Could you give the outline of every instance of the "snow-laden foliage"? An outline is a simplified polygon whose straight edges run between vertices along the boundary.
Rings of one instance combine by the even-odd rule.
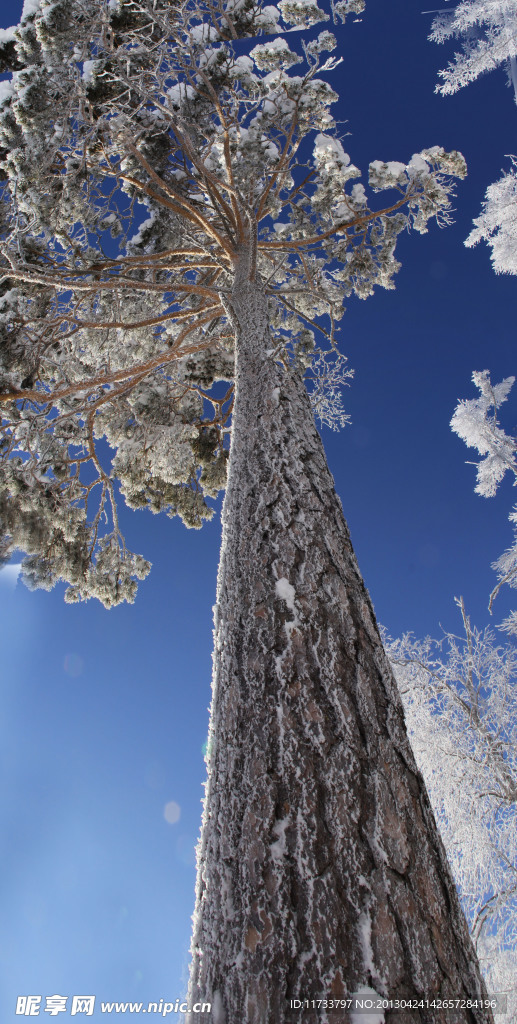
[[[298,52],[278,32],[328,19],[329,14],[311,2],[283,2],[276,7],[190,2],[177,9],[164,0],[45,0],[31,5],[14,34],[13,73],[0,108],[0,172],[4,181],[0,217],[0,291],[2,442],[2,527],[4,557],[15,547],[28,552],[23,578],[32,586],[52,587],[59,578],[68,581],[67,600],[98,596],[107,606],[133,597],[137,580],[149,571],[149,563],[127,551],[118,526],[116,504],[119,491],[129,506],[180,515],[188,527],[198,527],[214,513],[207,500],[224,487],[231,425],[235,327],[231,303],[237,266],[246,251],[250,276],[268,295],[275,358],[290,372],[306,372],[319,417],[333,427],[344,421],[337,386],[344,381],[342,357],[337,358],[335,329],[346,295],[370,296],[376,286],[393,288],[396,237],[407,225],[426,232],[429,218],[447,221],[452,176],[464,176],[464,158],[434,146],[404,164],[375,161],[370,168],[370,197],[336,134],[330,107],[337,97],[322,74],[335,68],[333,33],[325,31]],[[257,44],[248,56],[237,54],[232,39],[263,32],[278,35]],[[358,13],[362,3],[335,3],[334,14]],[[395,194],[383,209],[375,201],[375,194],[389,188]]]
[[[512,167],[499,179],[487,188],[486,197],[480,216],[474,219],[474,227],[465,243],[469,248],[474,246],[483,239],[489,244],[492,250],[491,260],[495,273],[517,274],[517,161],[512,157]]]
[[[517,1020],[517,649],[512,645],[498,645],[491,630],[480,631],[471,625],[462,601],[458,601],[462,614],[464,633],[459,637],[449,633],[439,642],[430,639],[416,640],[410,633],[398,640],[385,639],[386,648],[401,691],[411,743],[429,793],[489,991],[508,993],[508,1012],[497,1018],[503,1024],[514,1024]]]
[[[499,424],[497,414],[500,407],[507,399],[516,378],[510,377],[495,385],[491,384],[489,370],[472,373],[472,379],[480,393],[478,398],[459,401],[451,420],[451,428],[468,446],[476,449],[483,458],[477,465],[477,482],[475,488],[476,493],[488,497],[494,496],[498,486],[507,471],[513,473],[517,484],[517,438],[507,434]],[[517,504],[508,517],[516,530],[513,544],[492,564],[499,577],[499,582],[492,592],[489,605],[490,609],[502,585],[506,583],[517,588]],[[509,633],[517,635],[517,612],[512,612],[499,627]]]
[[[513,88],[517,103],[517,0],[463,0],[449,10],[440,11],[434,20],[430,37],[433,42],[442,43],[452,38],[461,39],[462,47],[445,69],[440,71],[441,84],[435,90],[443,95],[449,95],[475,80],[481,75],[503,65],[507,68],[509,85]],[[474,219],[474,228],[464,243],[470,248],[483,239],[492,247],[492,264],[496,273],[517,274],[517,205],[515,161],[512,157],[512,166],[502,177],[488,187],[480,216]]]

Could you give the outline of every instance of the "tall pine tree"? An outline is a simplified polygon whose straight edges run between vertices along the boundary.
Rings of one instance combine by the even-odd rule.
[[[396,236],[409,225],[424,232],[429,218],[447,219],[451,177],[465,174],[462,157],[434,146],[405,163],[371,163],[368,195],[337,135],[329,107],[337,97],[320,73],[333,69],[334,38],[328,30],[295,51],[280,34],[244,51],[237,39],[328,19],[314,2],[283,0],[278,7],[189,3],[42,1],[7,44],[13,82],[2,89],[1,138],[5,182],[2,207],[2,490],[0,505],[5,558],[15,546],[27,552],[22,575],[31,587],[68,581],[67,600],[97,597],[107,606],[131,599],[150,565],[127,550],[116,518],[118,490],[130,506],[179,515],[195,528],[213,513],[207,501],[226,485],[216,612],[213,707],[194,928],[191,997],[211,1001],[215,1024],[277,1024],[287,1019],[291,999],[342,1001],[355,995],[414,1001],[403,1020],[436,1020],[436,1000],[483,998],[483,985],[423,784],[409,747],[400,703],[314,422],[310,400],[323,421],[343,422],[338,389],[348,373],[334,336],[344,297],[393,286]],[[453,1021],[490,1021],[490,1008],[457,1004],[450,1013]],[[333,7],[336,18],[361,7],[361,0],[344,0]],[[304,1021],[336,1019],[314,1003]],[[374,193],[392,189],[390,202],[380,210]],[[399,1020],[399,1010],[386,1010],[386,1020]]]

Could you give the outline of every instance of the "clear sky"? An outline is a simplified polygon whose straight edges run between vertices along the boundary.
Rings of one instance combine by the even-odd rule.
[[[154,562],[134,605],[107,611],[98,604],[64,605],[62,591],[30,593],[7,572],[0,577],[0,613],[3,632],[0,717],[1,743],[0,922],[1,1022],[12,1024],[17,995],[88,995],[122,1001],[175,1000],[185,992],[194,883],[194,849],[199,827],[210,689],[212,620],[220,531],[219,516],[199,531],[188,531],[178,522],[126,510],[121,518],[129,546]],[[323,437],[361,567],[379,619],[395,636],[406,630],[439,635],[441,627],[460,630],[453,596],[463,594],[474,623],[488,624],[487,599],[495,580],[490,564],[512,540],[507,517],[515,497],[508,479],[495,500],[474,496],[475,470],[465,462],[474,456],[448,428],[457,397],[475,397],[470,372],[490,368],[493,381],[516,373],[514,326],[517,279],[493,275],[486,246],[469,251],[462,245],[488,186],[509,163],[504,154],[516,152],[517,109],[503,71],[487,75],[451,99],[434,95],[435,76],[452,51],[425,41],[431,20],[421,0],[368,0],[363,19],[336,31],[344,60],[330,80],[341,96],[339,112],[352,161],[365,170],[372,159],[407,161],[415,151],[437,144],[463,151],[469,166],[468,180],[459,184],[454,227],[402,237],[398,254],[403,263],[394,292],[380,292],[365,302],[350,299],[341,332],[341,345],[357,375],[345,397],[353,424],[337,435],[324,430]],[[18,21],[22,3],[3,0],[0,28]],[[517,389],[504,414],[508,430],[516,429]],[[501,621],[512,603],[503,592],[496,605],[495,623]]]

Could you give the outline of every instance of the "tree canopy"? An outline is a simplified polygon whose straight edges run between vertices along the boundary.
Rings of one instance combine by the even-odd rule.
[[[347,294],[367,298],[376,286],[390,288],[399,265],[394,256],[396,238],[408,225],[425,232],[429,218],[447,221],[452,177],[465,175],[463,157],[434,146],[405,163],[375,161],[369,166],[369,195],[337,134],[330,108],[337,95],[319,74],[333,70],[335,38],[326,30],[310,43],[291,50],[284,33],[240,53],[234,42],[240,36],[314,24],[330,16],[314,4],[281,2],[280,7],[223,9],[209,4],[74,3],[31,8],[14,36],[14,75],[3,87],[0,126],[3,170],[1,268],[2,533],[4,558],[15,547],[28,552],[21,571],[28,585],[51,588],[60,578],[68,582],[67,601],[96,596],[108,606],[134,598],[137,582],[149,572],[149,562],[127,550],[117,520],[118,490],[130,506],[179,516],[195,528],[213,513],[208,501],[224,486],[233,393],[232,281],[239,249],[252,245],[255,270],[269,296],[276,358],[305,372],[319,417],[335,426],[345,421],[338,390],[349,373],[337,348],[335,330]],[[361,10],[362,2],[334,4],[334,17]],[[388,188],[395,194],[381,209],[374,194]]]

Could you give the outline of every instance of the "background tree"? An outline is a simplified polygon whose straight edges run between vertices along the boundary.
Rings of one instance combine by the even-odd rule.
[[[376,283],[391,288],[396,235],[410,224],[423,232],[430,217],[447,217],[450,188],[447,174],[464,174],[463,158],[435,147],[413,157],[409,164],[374,162],[370,167],[371,190],[396,189],[390,206],[373,211],[362,186],[348,184],[358,173],[335,135],[328,107],[335,94],[315,72],[332,67],[319,56],[335,44],[326,31],[306,47],[304,76],[287,71],[303,59],[278,38],[240,57],[220,36],[217,18],[195,6],[176,9],[130,5],[129,20],[115,26],[106,11],[62,88],[57,89],[56,111],[68,97],[68,116],[48,122],[54,64],[29,64],[17,73],[4,104],[5,175],[3,264],[5,312],[3,519],[6,544],[30,551],[23,573],[32,586],[68,579],[70,601],[97,595],[107,606],[131,597],[149,565],[127,551],[117,523],[115,479],[131,506],[178,512],[189,526],[210,515],[205,498],[221,487],[229,460],[216,617],[212,733],[194,936],[191,992],[212,1000],[215,1020],[283,1020],[288,996],[341,996],[363,990],[404,997],[471,997],[484,991],[420,776],[407,743],[401,708],[308,405],[302,374],[306,369],[321,412],[329,413],[320,386],[322,364],[332,392],[343,373],[333,334],[344,294],[369,295]],[[47,132],[31,132],[35,99],[46,84]],[[44,53],[52,5],[33,16],[32,33]],[[315,22],[322,15],[312,5],[284,5],[295,24]],[[488,1008],[455,1011],[454,1020],[490,1020]],[[104,470],[103,438],[116,451],[110,471]],[[149,216],[129,238],[139,201]],[[416,1020],[435,1017],[424,1006],[409,1016]],[[97,510],[88,518],[94,488],[101,494]],[[120,238],[118,251],[107,242],[108,232]],[[101,535],[108,504],[112,521]],[[313,153],[304,141],[315,130]]]
[[[493,631],[472,628],[462,599],[457,603],[461,611],[464,632],[461,638],[447,632],[442,641],[416,640],[410,633],[397,640],[385,638],[386,649],[401,690],[411,742],[428,789],[487,983],[491,991],[508,991],[510,998],[506,1019],[513,1024],[517,1017],[516,967],[517,887],[516,813],[517,799],[515,752],[517,748],[516,647],[497,645]],[[476,494],[492,497],[508,470],[517,477],[517,443],[501,426],[497,416],[515,381],[512,376],[493,386],[488,370],[471,375],[480,397],[459,401],[451,421],[452,430],[483,457],[477,465]],[[490,597],[489,610],[504,583],[516,587],[517,544],[516,540],[493,564],[500,578]],[[515,611],[498,627],[510,634],[517,632]],[[515,523],[517,512],[515,508],[508,518]]]
[[[514,0],[462,0],[455,8],[441,10],[434,20],[430,37],[432,41],[442,43],[451,38],[462,39],[462,50],[456,53],[446,69],[439,72],[442,81],[435,90],[443,95],[451,95],[483,74],[501,66],[507,66],[509,85],[513,88],[517,103],[517,5]],[[474,219],[474,227],[465,243],[470,248],[483,239],[492,247],[492,264],[496,273],[517,274],[516,244],[517,234],[515,210],[517,189],[515,163],[513,157],[511,168],[497,181],[488,187],[481,215]]]
[[[508,993],[508,1012],[501,1018],[511,1024],[517,1019],[517,760],[517,651],[513,645],[498,646],[491,630],[480,631],[471,625],[462,600],[458,601],[464,632],[458,637],[448,632],[439,643],[429,638],[421,641],[408,634],[397,640],[385,639],[386,649],[400,687],[412,748],[423,773],[489,991]]]

